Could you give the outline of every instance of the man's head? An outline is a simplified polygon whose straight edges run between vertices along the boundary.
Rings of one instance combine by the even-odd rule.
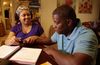
[[[75,12],[73,8],[67,5],[63,5],[58,7],[53,11],[53,15],[54,25],[53,26],[56,32],[58,32],[60,34],[68,34],[72,31],[72,27],[73,29],[77,24],[76,20],[76,16]]]

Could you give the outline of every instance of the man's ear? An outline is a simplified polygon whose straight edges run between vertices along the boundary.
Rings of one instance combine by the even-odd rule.
[[[71,19],[67,19],[67,22],[69,23],[67,23],[69,27],[72,26],[72,20]]]

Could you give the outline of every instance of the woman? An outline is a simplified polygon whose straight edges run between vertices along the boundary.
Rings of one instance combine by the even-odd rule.
[[[30,45],[31,46],[35,41],[37,39],[40,37],[44,37],[44,33],[43,29],[40,24],[36,21],[32,21],[32,14],[27,6],[22,5],[18,7],[16,11],[16,14],[17,18],[15,17],[17,21],[17,24],[13,27],[12,28],[8,36],[8,37],[5,42],[6,45],[19,45],[20,42],[23,43],[27,44],[25,45]]]

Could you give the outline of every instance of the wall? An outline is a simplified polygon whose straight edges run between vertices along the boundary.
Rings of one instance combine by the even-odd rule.
[[[6,25],[5,18],[6,20],[5,15],[4,11],[10,9],[9,4],[5,4],[5,6],[3,2],[5,1],[9,3],[11,1],[7,0],[1,0],[1,4],[2,8],[1,6],[2,10],[2,21],[4,25],[4,29],[6,29]]]
[[[77,17],[81,19],[82,22],[89,21],[93,21],[98,20],[99,14],[99,0],[92,0],[93,2],[93,9],[91,14],[82,14],[78,13],[78,9],[79,3],[80,0],[76,0],[76,11]]]
[[[47,36],[48,36],[49,29],[50,25],[54,24],[53,23],[52,20],[53,22],[52,17],[52,12],[57,6],[57,2],[60,2],[60,6],[63,2],[64,4],[64,0],[61,1],[61,0],[56,1],[58,0],[41,0],[41,6],[40,10],[41,16],[41,23]],[[78,9],[79,3],[80,0],[73,0],[77,2],[74,3],[75,7],[75,9],[77,17],[81,19],[80,20],[83,22],[88,21],[93,21],[98,20],[99,14],[99,7],[100,9],[99,5],[98,7],[99,3],[98,1],[100,0],[93,0],[93,10],[91,14],[82,14],[78,13]]]
[[[40,11],[41,14],[40,15],[41,19],[41,23],[44,29],[46,35],[48,36],[49,29],[50,25],[52,25],[53,22],[52,17],[52,12],[57,6],[57,0],[41,0],[41,4]]]
[[[59,1],[60,3],[60,4],[64,2],[64,0],[45,0],[41,0],[40,14],[41,19],[40,17],[41,25],[42,25],[46,35],[48,36],[49,29],[50,27],[53,23],[52,16],[52,12],[57,6],[57,2]],[[93,21],[98,19],[99,13],[98,15],[98,10],[100,7],[98,5],[100,1],[100,0],[93,0],[93,13],[91,14],[82,14],[78,13],[78,9],[79,3],[80,0],[76,0],[76,9],[75,10],[78,18],[80,18],[82,22],[87,21]],[[16,8],[18,4],[19,3],[17,3],[13,0],[11,0],[13,5],[11,8],[11,13],[12,13],[14,13]],[[14,15],[12,14],[11,14],[12,16],[11,15],[12,20],[12,24],[14,24],[14,18],[13,20]],[[4,21],[4,18],[3,18],[1,19]],[[4,14],[3,13],[3,17],[4,17]],[[4,7],[1,8],[4,9]],[[3,11],[3,10],[1,11],[4,13]],[[2,1],[1,2],[2,4]],[[99,2],[98,3],[98,1],[99,1]]]
[[[15,23],[14,16],[14,12],[15,14],[16,6],[19,4],[15,2],[17,1],[11,0],[1,0],[2,5],[1,3],[2,7],[2,19],[5,29],[7,35],[9,31],[12,24],[13,25]],[[5,10],[9,10],[9,18],[5,18],[5,11],[4,13]],[[5,4],[5,5],[2,3],[7,2],[9,4]],[[9,29],[6,28],[9,26]],[[7,24],[8,23],[10,24]]]
[[[57,0],[58,4],[57,2],[58,6],[59,6],[63,4],[65,4],[65,0]]]
[[[10,10],[11,14],[11,26],[14,26],[16,22],[14,16],[15,18],[15,13],[16,9],[19,5],[20,3],[17,1],[11,0],[12,6],[10,7],[11,11]]]
[[[2,14],[2,9],[1,6],[2,8],[1,4],[1,0],[0,1],[0,22],[1,24]]]

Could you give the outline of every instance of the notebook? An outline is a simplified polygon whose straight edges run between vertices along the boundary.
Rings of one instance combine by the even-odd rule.
[[[21,47],[17,46],[13,46],[3,45],[1,46],[0,47],[0,58],[6,59],[12,55],[14,53]]]
[[[30,48],[22,47],[17,53],[12,56],[9,60],[14,61],[21,64],[34,65],[36,64],[37,60],[38,59],[40,54],[42,50],[43,49],[34,48]]]

